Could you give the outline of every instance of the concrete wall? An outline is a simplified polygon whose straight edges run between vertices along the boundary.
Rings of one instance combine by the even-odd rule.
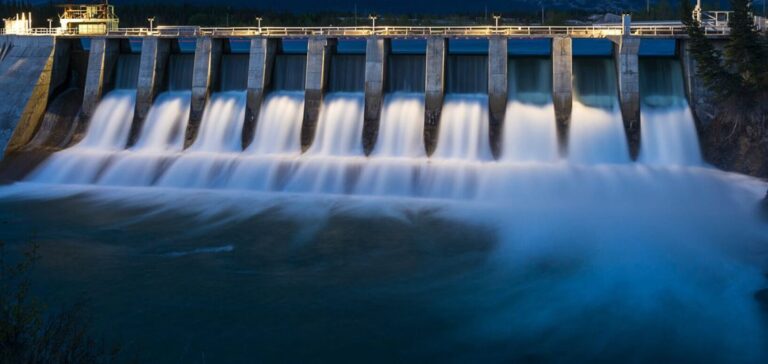
[[[118,58],[120,49],[120,41],[116,39],[109,39],[102,37],[92,39],[91,44],[86,77],[81,117],[87,121],[92,117],[103,95],[106,81],[108,77],[112,74]]]
[[[375,145],[377,138],[384,94],[384,88],[387,56],[389,52],[389,44],[388,40],[373,37],[367,40],[366,53],[365,82],[365,100],[364,123],[363,133],[362,137],[364,150],[367,155],[371,153]]]
[[[425,98],[425,107],[424,136],[426,151],[428,155],[432,154],[436,148],[439,129],[439,125],[444,96],[444,81],[446,59],[447,45],[446,39],[442,37],[431,37],[427,40],[426,61]]]
[[[48,37],[20,36],[2,36],[0,43],[4,49],[0,63],[0,122],[0,147],[3,157],[23,147],[33,136],[45,112],[50,95],[55,87],[54,74],[62,74],[54,71],[54,64],[56,59],[68,59],[69,45],[68,41],[57,42],[56,38]]]
[[[148,113],[159,90],[164,79],[168,63],[168,59],[170,54],[170,40],[154,37],[144,37],[142,44],[142,49],[139,70],[135,111],[128,144],[132,146],[137,140],[142,128],[144,120]]]
[[[212,87],[219,75],[223,40],[206,37],[197,37],[193,68],[192,91],[190,109],[190,118],[188,122],[185,138],[185,147],[189,147],[195,140]]]
[[[640,97],[639,74],[639,61],[638,56],[640,44],[640,39],[632,37],[621,37],[616,42],[614,46],[614,53],[618,84],[620,103],[628,142],[630,149],[630,153],[633,159],[637,158],[640,144]]]
[[[555,37],[552,41],[553,87],[553,99],[560,143],[561,152],[565,152],[567,148],[569,121],[571,117],[573,98],[573,58],[572,39],[565,37]]]
[[[489,72],[488,83],[490,122],[489,134],[490,139],[490,143],[494,156],[499,157],[501,153],[502,133],[504,119],[507,105],[508,93],[508,52],[507,48],[508,44],[506,37],[492,37],[489,42]]]
[[[246,119],[244,124],[242,137],[244,150],[250,144],[254,136],[256,124],[266,90],[271,84],[271,78],[274,62],[277,44],[277,40],[265,38],[256,38],[251,40],[248,72],[247,93]]]
[[[305,87],[305,94],[304,115],[301,133],[301,138],[302,150],[305,151],[310,147],[314,139],[324,92],[326,87],[332,49],[335,44],[335,40],[322,37],[314,37],[309,39],[308,46]]]

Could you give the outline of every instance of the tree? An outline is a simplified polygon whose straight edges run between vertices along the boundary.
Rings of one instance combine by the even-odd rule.
[[[762,131],[766,126],[766,114],[768,110],[768,65],[765,61],[768,54],[768,44],[764,35],[760,34],[756,28],[750,11],[751,7],[751,0],[731,0],[732,12],[729,23],[730,35],[723,51],[718,50],[706,35],[703,25],[697,20],[693,18],[691,4],[685,0],[682,3],[682,22],[686,25],[690,44],[689,50],[697,63],[697,74],[714,94],[720,110],[718,119],[733,125],[734,132],[745,123],[756,127]]]

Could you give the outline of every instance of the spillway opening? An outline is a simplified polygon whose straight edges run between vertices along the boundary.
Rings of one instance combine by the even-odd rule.
[[[558,159],[558,144],[554,105],[552,98],[552,62],[550,58],[538,57],[510,57],[508,61],[508,98],[503,129],[503,138],[501,160],[515,162],[551,162]]]
[[[595,56],[596,57],[573,57],[573,83],[574,99],[569,134],[569,158],[572,162],[587,164],[618,163],[630,163],[629,149],[619,102],[616,69],[615,62],[612,58]]]
[[[474,93],[487,93],[488,89],[488,55],[466,54],[453,54],[447,56],[446,69],[445,89],[446,93],[463,93],[467,94]]]
[[[364,90],[365,74],[365,56],[356,54],[332,54],[330,64],[330,69],[328,81],[328,90],[331,92],[361,92]]]
[[[170,91],[192,90],[192,84],[194,65],[194,54],[171,54],[168,61],[168,65],[166,89]]]
[[[118,57],[115,69],[114,84],[114,89],[136,89],[137,87],[141,55],[137,54],[120,54]]]
[[[684,85],[682,66],[678,59],[669,57],[641,57],[639,63],[641,106],[641,140],[639,161],[649,164],[666,165],[702,165],[702,159],[694,117],[687,101]]]
[[[389,54],[387,61],[387,90],[390,92],[425,92],[426,58],[424,54]]]
[[[301,55],[295,54],[276,54],[272,75],[272,88],[275,90],[293,91],[304,90],[305,84],[306,65],[307,59],[306,54]]]
[[[219,73],[218,84],[215,89],[219,91],[230,91],[243,90],[247,89],[248,76],[249,58],[249,54],[230,54],[223,54],[221,58],[220,69]]]

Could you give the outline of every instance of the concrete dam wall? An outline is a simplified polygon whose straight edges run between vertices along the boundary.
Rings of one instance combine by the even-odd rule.
[[[635,37],[595,38],[556,37],[552,38],[458,37],[435,36],[403,38],[365,37],[246,38],[188,37],[102,37],[92,38],[21,36],[1,36],[0,45],[0,142],[4,156],[36,150],[51,152],[80,143],[104,96],[115,90],[134,89],[135,97],[126,147],[136,146],[160,94],[174,91],[189,102],[188,115],[183,114],[183,149],[193,148],[215,93],[243,91],[245,109],[237,131],[242,151],[252,146],[266,99],[274,94],[301,92],[300,146],[303,152],[309,151],[320,136],[322,120],[340,94],[360,95],[361,120],[356,143],[366,156],[374,152],[382,138],[382,113],[388,100],[404,93],[424,100],[418,128],[426,155],[434,155],[445,130],[440,125],[453,117],[456,105],[478,105],[480,111],[465,117],[486,125],[480,131],[493,159],[502,159],[517,147],[508,145],[512,126],[504,126],[528,105],[545,104],[555,122],[557,154],[565,157],[570,149],[598,147],[570,143],[594,127],[582,120],[586,110],[600,110],[620,118],[622,138],[631,159],[639,159],[643,132],[641,74],[643,59],[663,59],[682,66],[678,72],[667,75],[684,86],[684,94],[695,107],[706,93],[692,75],[693,67],[683,39],[643,39]]]

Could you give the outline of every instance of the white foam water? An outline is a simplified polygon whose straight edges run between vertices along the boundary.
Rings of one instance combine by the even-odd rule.
[[[320,114],[315,136],[313,143],[304,156],[296,164],[296,170],[285,190],[292,192],[303,192],[333,194],[348,193],[353,188],[360,166],[365,159],[363,155],[362,140],[364,97],[363,93],[352,93],[341,92],[326,94]]]
[[[183,149],[186,129],[190,113],[191,91],[174,91],[161,93],[152,106],[145,121],[137,143],[128,150],[118,154],[98,181],[98,184],[120,186],[150,186],[162,171],[172,161],[174,153],[179,153]]]
[[[611,101],[612,107],[608,108],[586,106],[582,103],[574,100],[569,133],[569,158],[571,162],[579,164],[601,164],[605,163],[620,164],[630,163],[629,151],[620,109],[618,105],[618,100]]]
[[[242,130],[245,119],[246,95],[245,91],[229,91],[212,94],[203,116],[197,138],[187,152],[182,154],[168,169],[160,178],[157,184],[164,187],[205,188],[223,187],[231,170],[235,159],[242,149]]]
[[[257,120],[253,141],[241,157],[236,160],[231,177],[226,181],[227,188],[246,189],[264,191],[280,190],[285,184],[293,165],[293,161],[301,155],[301,127],[303,119],[304,91],[274,91],[266,96]]]
[[[83,140],[71,148],[54,154],[26,178],[31,181],[59,184],[84,184],[93,183],[104,167],[109,163],[113,152],[123,149],[127,143],[134,114],[136,98],[136,90],[115,90],[108,93],[99,104],[93,115]]]
[[[641,146],[638,160],[643,163],[656,165],[677,166],[693,166],[702,165],[702,159],[694,119],[690,109],[686,104],[661,109],[645,108],[641,109]]]
[[[425,108],[423,94],[409,93],[394,93],[386,96],[384,101],[376,144],[369,159],[362,167],[362,171],[355,190],[357,194],[408,196],[415,195],[418,184],[419,171],[426,162],[426,154],[423,135],[423,123]]]
[[[554,108],[551,101],[542,105],[527,103],[516,100],[509,100],[505,116],[501,161],[514,162],[552,162],[558,160],[558,142]]]

